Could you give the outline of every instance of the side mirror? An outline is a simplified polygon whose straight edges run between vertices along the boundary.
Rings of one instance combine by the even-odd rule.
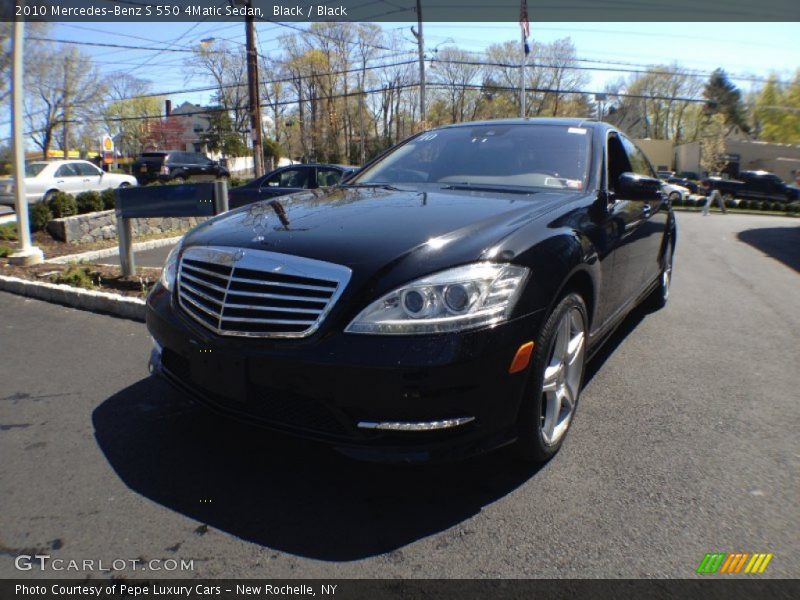
[[[615,189],[616,197],[621,200],[635,200],[646,201],[657,200],[661,198],[661,189],[662,183],[659,179],[636,174],[629,172],[625,172],[618,177]]]

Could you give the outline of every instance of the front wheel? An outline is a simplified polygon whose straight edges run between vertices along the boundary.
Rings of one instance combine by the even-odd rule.
[[[661,272],[659,276],[659,283],[646,301],[647,306],[651,311],[659,310],[665,307],[668,301],[672,276],[673,262],[673,249],[671,245],[667,245],[662,262]]]
[[[571,424],[577,404],[583,377],[588,336],[587,313],[584,301],[578,294],[570,293],[561,300],[546,320],[537,339],[528,387],[520,411],[517,448],[520,457],[527,461],[543,464],[557,453]]]

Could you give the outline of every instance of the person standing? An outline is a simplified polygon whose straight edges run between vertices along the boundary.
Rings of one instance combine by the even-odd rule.
[[[723,214],[727,214],[727,210],[725,206],[725,202],[720,193],[718,189],[711,189],[707,195],[705,203],[703,207],[703,216],[707,216],[709,214],[709,210],[711,206],[716,199],[720,207]]]

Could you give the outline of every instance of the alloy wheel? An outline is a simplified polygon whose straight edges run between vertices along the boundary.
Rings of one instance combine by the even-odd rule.
[[[542,391],[543,397],[540,419],[540,427],[543,440],[546,445],[551,446],[559,442],[568,428],[575,410],[583,374],[585,345],[585,325],[583,316],[580,310],[574,307],[565,313],[558,325],[550,353],[550,357],[544,372]]]

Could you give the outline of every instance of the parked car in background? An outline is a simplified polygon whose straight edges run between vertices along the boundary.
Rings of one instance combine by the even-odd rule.
[[[234,208],[262,200],[277,197],[304,190],[333,186],[356,171],[358,167],[353,166],[330,164],[297,164],[279,168],[259,178],[254,179],[243,185],[229,190],[229,207]]]
[[[116,188],[137,185],[137,180],[133,177],[122,174],[106,173],[90,162],[82,160],[55,160],[51,161],[38,161],[26,163],[25,192],[28,203],[35,203],[43,200],[47,201],[60,191],[74,195],[86,191],[100,191],[110,188]],[[15,201],[13,178],[0,182],[0,204],[13,206]]]
[[[715,177],[705,178],[702,183],[704,193],[708,194],[713,189],[719,190],[724,200],[729,201],[735,198],[743,199],[768,200],[782,202],[792,202],[800,199],[800,191],[795,187],[788,185],[773,173],[765,171],[740,171],[738,180],[732,180]]]
[[[132,173],[141,185],[156,181],[166,182],[171,181],[185,182],[193,178],[226,178],[230,176],[229,171],[217,161],[212,160],[202,153],[179,151],[154,151],[142,153],[132,165]]]
[[[605,123],[579,119],[533,119],[462,123],[422,132],[377,158],[344,183],[321,191],[309,190],[230,211],[194,228],[168,256],[161,278],[146,300],[146,323],[154,341],[150,369],[222,414],[325,442],[353,457],[399,462],[460,458],[513,443],[522,458],[542,464],[558,451],[574,418],[588,358],[642,300],[655,310],[667,303],[676,235],[675,217],[647,158],[627,136]],[[636,360],[660,360],[658,339]]]
[[[672,203],[678,201],[685,202],[690,196],[691,192],[688,188],[674,184],[666,182],[662,184],[662,189]]]

